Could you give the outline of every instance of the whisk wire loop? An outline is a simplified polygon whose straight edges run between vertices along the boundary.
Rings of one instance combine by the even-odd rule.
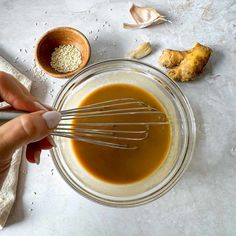
[[[133,98],[122,98],[120,99],[115,99],[96,103],[84,106],[78,108],[65,110],[61,111],[62,117],[61,121],[53,133],[53,135],[67,138],[71,138],[83,142],[112,148],[125,149],[129,149],[133,150],[139,148],[139,142],[148,138],[150,125],[164,125],[169,123],[165,113],[148,105],[142,101],[137,100]],[[114,122],[96,121],[96,118],[116,118],[140,116],[141,115],[151,115],[155,117],[155,119],[129,122],[124,121]]]

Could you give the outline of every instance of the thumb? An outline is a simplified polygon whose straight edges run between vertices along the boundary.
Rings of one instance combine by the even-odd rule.
[[[49,135],[52,131],[58,124],[61,118],[61,114],[56,111],[47,111],[49,112],[41,111],[36,112],[22,115],[6,123],[0,127],[0,154],[10,155],[18,148],[29,143],[37,141]]]

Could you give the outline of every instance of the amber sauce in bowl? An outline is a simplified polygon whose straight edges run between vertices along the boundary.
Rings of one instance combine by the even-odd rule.
[[[132,98],[140,100],[165,113],[168,124],[162,125],[150,125],[148,138],[137,143],[138,149],[134,150],[121,150],[94,145],[61,137],[54,137],[57,147],[51,151],[54,163],[59,172],[64,179],[75,191],[89,199],[101,204],[116,207],[131,207],[145,204],[162,196],[176,184],[188,167],[193,153],[196,137],[196,126],[193,114],[188,101],[178,86],[162,72],[156,68],[144,63],[122,59],[116,59],[98,63],[85,68],[66,83],[58,94],[53,106],[60,111],[66,110],[98,102],[120,98]],[[91,121],[88,117],[81,120],[65,120],[69,126],[80,122],[136,122],[154,118],[143,114],[139,116],[95,118]],[[133,127],[125,127],[131,129]]]
[[[138,148],[134,150],[123,150],[114,148],[104,147],[74,140],[71,140],[74,153],[75,153],[78,160],[84,167],[88,171],[94,176],[104,181],[116,184],[125,184],[138,181],[148,176],[160,166],[167,156],[171,141],[171,131],[170,124],[162,124],[158,125],[150,125],[147,139],[140,141],[134,141]],[[162,105],[154,96],[143,89],[133,85],[125,84],[114,84],[101,87],[93,91],[81,102],[80,106],[121,98],[133,98],[143,102],[163,112],[165,112]],[[157,114],[143,114],[141,115],[129,115],[125,116],[96,118],[95,122],[136,122],[156,120],[158,119]],[[142,127],[126,126],[125,129],[130,130],[144,128]],[[86,123],[95,121],[92,119],[87,118],[79,121],[80,122],[82,121]],[[73,123],[77,123],[79,120],[74,120]]]

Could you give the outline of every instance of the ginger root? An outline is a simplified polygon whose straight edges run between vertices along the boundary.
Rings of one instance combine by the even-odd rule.
[[[196,43],[190,50],[182,51],[173,50],[169,49],[163,50],[162,54],[160,57],[159,61],[161,65],[167,68],[172,68],[168,71],[168,75],[174,80],[183,82],[193,80],[197,77],[196,76],[202,72],[203,68],[207,63],[212,52],[210,48],[200,44],[201,43]]]

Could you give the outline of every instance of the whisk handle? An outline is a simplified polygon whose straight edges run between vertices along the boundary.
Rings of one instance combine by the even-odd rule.
[[[27,113],[28,112],[18,111],[10,111],[0,110],[0,122],[6,122],[19,116]]]

